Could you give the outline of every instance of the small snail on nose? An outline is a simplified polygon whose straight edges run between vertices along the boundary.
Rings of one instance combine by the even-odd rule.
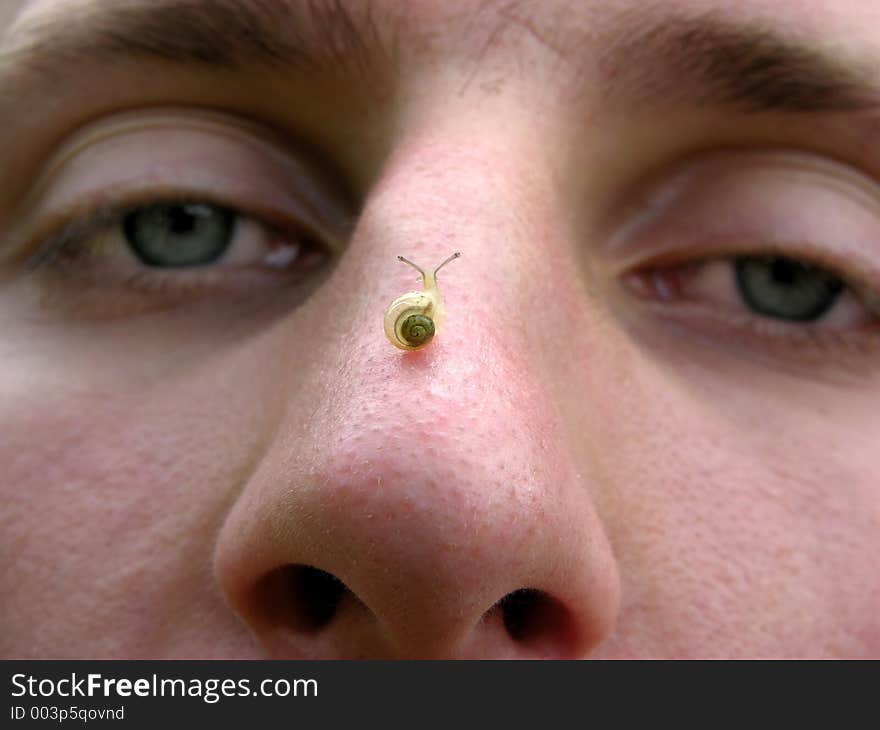
[[[399,260],[408,264],[421,273],[423,280],[423,291],[419,292],[415,291],[404,294],[394,300],[385,312],[384,321],[384,331],[390,342],[397,347],[404,350],[415,350],[424,347],[432,340],[443,320],[443,304],[437,287],[436,274],[443,266],[460,256],[460,252],[456,252],[431,272],[423,269],[402,256],[398,256]]]

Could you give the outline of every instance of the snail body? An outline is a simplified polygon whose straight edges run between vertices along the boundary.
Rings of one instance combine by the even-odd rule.
[[[460,253],[456,252],[433,271],[426,271],[399,255],[398,259],[416,268],[423,277],[423,290],[408,292],[394,299],[385,312],[384,321],[384,329],[386,336],[393,345],[403,350],[416,350],[426,346],[434,337],[444,319],[444,310],[442,300],[437,286],[436,273],[448,262],[459,257]]]

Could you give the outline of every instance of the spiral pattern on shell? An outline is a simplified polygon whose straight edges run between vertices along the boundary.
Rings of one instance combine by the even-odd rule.
[[[433,320],[424,314],[411,314],[403,319],[398,328],[401,339],[410,345],[416,347],[426,344],[435,335],[435,325]]]
[[[409,292],[397,298],[386,311],[384,326],[386,336],[398,349],[411,350],[419,349],[429,343],[440,326],[443,313],[436,308],[434,295],[423,292]]]

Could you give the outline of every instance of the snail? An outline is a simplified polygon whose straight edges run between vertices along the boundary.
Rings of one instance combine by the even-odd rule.
[[[436,276],[438,271],[449,262],[460,256],[460,252],[456,252],[430,273],[402,256],[398,256],[399,260],[408,264],[420,272],[423,279],[423,292],[409,292],[398,297],[387,308],[384,318],[384,331],[390,342],[397,347],[404,350],[415,350],[424,347],[432,340],[443,320],[443,306],[437,286]]]

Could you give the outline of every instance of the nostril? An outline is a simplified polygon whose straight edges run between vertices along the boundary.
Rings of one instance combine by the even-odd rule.
[[[527,641],[536,634],[546,632],[546,603],[551,599],[541,592],[534,589],[519,589],[504,596],[499,603],[505,628],[510,636],[517,641]]]
[[[512,592],[503,597],[496,605],[501,614],[504,626],[509,636],[515,641],[541,654],[554,654],[565,653],[572,637],[573,629],[568,612],[560,602],[542,591],[534,589],[523,588]]]
[[[307,565],[286,565],[272,571],[261,580],[260,592],[265,605],[273,607],[276,620],[304,633],[315,633],[331,622],[348,590],[344,583],[331,573]]]

